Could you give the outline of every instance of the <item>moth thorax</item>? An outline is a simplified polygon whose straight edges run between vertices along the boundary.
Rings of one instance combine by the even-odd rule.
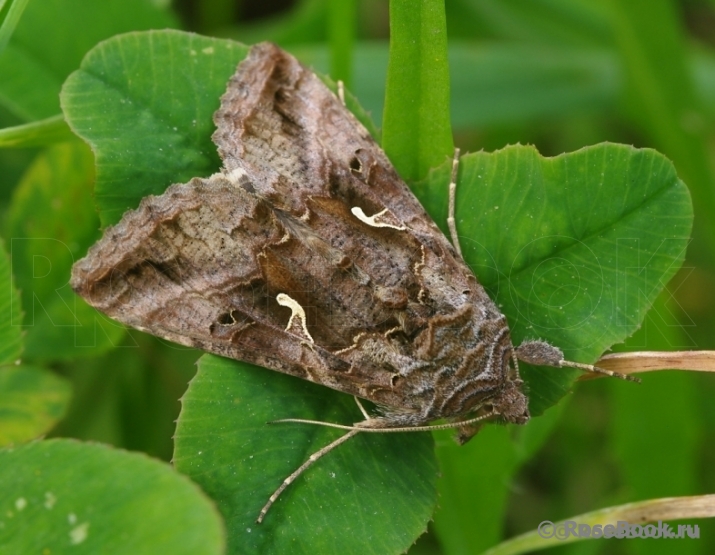
[[[472,342],[453,341],[453,360],[458,360],[459,367],[446,367],[437,378],[436,398],[443,400],[438,406],[439,413],[434,417],[458,417],[462,419],[492,414],[498,416],[507,412],[512,419],[520,408],[512,405],[519,400],[518,394],[523,396],[517,388],[521,382],[518,371],[518,366],[508,328],[502,319],[482,320],[470,330],[474,335]],[[464,334],[458,339],[462,339],[468,334]]]
[[[524,424],[529,420],[530,416],[528,409],[528,399],[523,392],[523,380],[520,378],[518,360],[510,338],[505,334],[496,345],[494,355],[498,358],[501,369],[500,387],[497,391],[485,404],[498,419],[508,423]]]

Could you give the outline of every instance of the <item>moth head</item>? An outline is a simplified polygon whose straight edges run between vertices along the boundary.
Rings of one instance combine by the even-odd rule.
[[[495,415],[499,416],[504,422],[518,424],[524,424],[529,420],[530,416],[528,408],[528,398],[522,391],[523,381],[519,378],[511,380],[507,380],[503,387],[496,398],[492,400],[492,404]]]
[[[458,427],[455,439],[460,445],[464,444],[480,431],[485,422],[489,421],[502,423],[525,424],[530,418],[528,407],[528,398],[522,391],[523,382],[518,376],[514,379],[508,378],[498,394],[482,404],[474,414],[484,417],[485,420]]]

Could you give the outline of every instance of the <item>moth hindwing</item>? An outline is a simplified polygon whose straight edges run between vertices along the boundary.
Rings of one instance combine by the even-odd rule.
[[[454,422],[497,416],[508,422],[525,423],[529,416],[516,356],[558,366],[562,358],[559,350],[537,341],[514,350],[506,320],[454,248],[423,209],[369,133],[315,75],[278,47],[265,43],[255,46],[231,79],[214,118],[217,128],[213,136],[224,165],[218,174],[169,187],[163,195],[146,197],[137,209],[128,211],[73,268],[71,286],[93,306],[123,323],[176,342],[309,380],[377,404],[382,415],[367,418],[356,430],[415,428],[444,417]],[[475,431],[465,425],[461,432],[465,440]]]

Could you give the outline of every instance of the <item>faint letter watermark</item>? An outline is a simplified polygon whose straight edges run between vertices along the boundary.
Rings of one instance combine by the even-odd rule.
[[[609,538],[628,539],[632,538],[677,539],[687,538],[694,539],[699,539],[700,535],[698,525],[683,524],[677,525],[677,529],[662,521],[643,525],[639,524],[632,524],[625,521],[618,521],[616,525],[612,524],[603,525],[599,524],[591,525],[568,520],[556,523],[549,521],[542,521],[538,528],[538,535],[545,539],[567,540],[571,537],[580,539],[593,538]]]

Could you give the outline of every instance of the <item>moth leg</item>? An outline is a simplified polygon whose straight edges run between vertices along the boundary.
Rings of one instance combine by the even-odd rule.
[[[460,150],[459,148],[455,148],[454,156],[452,166],[451,177],[449,187],[449,205],[447,221],[452,243],[459,256],[462,257],[462,253],[456,228],[455,213],[456,189],[459,160]]]
[[[476,417],[468,418],[463,418],[461,421],[456,419],[455,424],[458,424],[454,438],[458,445],[464,445],[480,432],[484,425],[486,420],[500,416],[495,410],[493,406],[489,406],[480,408],[476,413]]]
[[[344,84],[342,80],[338,80],[337,83],[337,94],[340,101],[343,106],[346,106],[345,99],[345,93]]]
[[[563,352],[558,348],[540,340],[530,340],[522,343],[516,350],[516,355],[518,359],[529,364],[555,367],[559,368],[564,367],[571,367],[597,374],[605,375],[639,383],[641,381],[639,378],[590,365],[565,360]]]
[[[360,400],[357,396],[354,396],[354,399],[360,410],[365,418],[365,420],[371,420],[371,417],[367,412]]]
[[[279,487],[270,497],[260,512],[256,522],[261,523],[274,502],[292,482],[317,461],[322,457],[340,445],[353,437],[362,431],[361,429],[353,429],[326,446],[315,452],[297,469],[285,479]]]
[[[256,522],[261,523],[271,506],[288,486],[319,459],[363,430],[359,428],[353,428],[348,432],[331,443],[312,454],[302,465],[286,478],[275,492],[271,496],[260,512]],[[372,417],[369,415],[358,397],[354,396],[355,401],[366,420],[372,420]]]
[[[482,428],[484,424],[483,422],[479,422],[468,425],[460,426],[457,430],[457,432],[454,438],[456,442],[460,445],[464,445],[476,435]]]

